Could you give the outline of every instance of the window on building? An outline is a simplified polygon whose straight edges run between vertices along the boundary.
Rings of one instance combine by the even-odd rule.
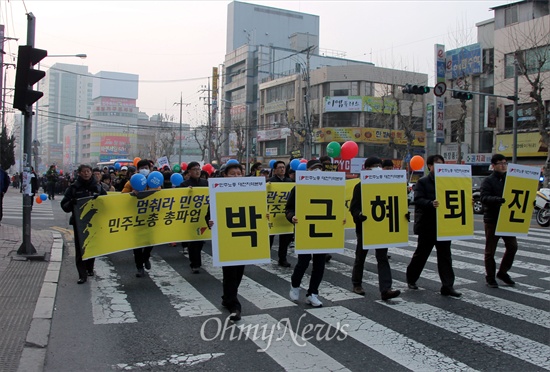
[[[518,9],[517,5],[505,9],[505,25],[507,26],[518,22]]]
[[[338,89],[333,91],[333,96],[348,96],[349,91],[346,89]]]
[[[323,115],[323,127],[359,127],[359,117],[360,113],[354,112],[328,112]]]
[[[550,46],[544,46],[536,48],[505,54],[505,78],[512,78],[514,75],[514,62],[516,53],[521,64],[524,64],[528,74],[532,74],[537,73],[540,69],[540,72],[545,72],[550,71]]]
[[[536,115],[538,109],[536,103],[532,102],[533,103],[518,104],[518,114],[517,127],[519,130],[524,129],[536,129],[538,126],[536,120]],[[506,105],[505,108],[505,130],[513,130],[513,105]],[[546,126],[550,126],[549,119],[548,121],[549,116],[548,101],[546,103],[546,116],[547,120],[546,122]]]

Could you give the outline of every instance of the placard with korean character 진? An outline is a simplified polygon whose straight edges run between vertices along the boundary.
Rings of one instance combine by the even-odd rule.
[[[346,214],[345,205],[345,172],[296,171],[296,217],[298,221],[295,225],[295,250],[297,254],[314,253],[342,253],[344,248],[344,233],[345,229],[344,222]]]
[[[210,201],[210,217],[214,222],[212,229],[212,253],[214,266],[227,266],[268,263],[270,262],[269,230],[267,216],[265,177],[235,177],[233,178],[219,178],[209,179]]]
[[[369,170],[360,172],[361,181],[362,213],[368,218],[362,223],[363,249],[372,249],[408,246],[408,221],[406,215],[408,211],[407,188],[407,179],[405,170]]]
[[[507,170],[504,191],[502,197],[506,200],[501,206],[496,228],[496,235],[505,236],[527,236],[533,212],[540,174],[540,168],[514,164],[509,164]]]
[[[294,225],[288,221],[285,216],[285,208],[288,197],[295,184],[290,182],[268,182],[266,187],[267,189],[267,205],[269,216],[268,224],[270,229],[269,231],[269,235],[289,234],[294,232]]]
[[[436,210],[437,226],[437,241],[460,240],[473,239],[474,235],[474,226],[471,169],[471,165],[441,164],[434,164],[434,171],[436,190],[436,198],[439,202],[439,206]]]
[[[205,218],[209,203],[208,188],[178,188],[143,192],[137,196],[127,193],[110,194],[96,198],[79,199],[75,208],[77,229],[83,252],[84,259],[100,256],[129,249],[164,244],[176,241],[185,241],[208,240],[211,236]]]

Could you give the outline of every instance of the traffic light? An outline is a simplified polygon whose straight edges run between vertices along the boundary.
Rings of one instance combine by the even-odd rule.
[[[34,91],[32,88],[38,81],[45,77],[45,72],[43,71],[33,69],[32,67],[40,62],[44,58],[48,55],[46,50],[37,49],[30,46],[19,46],[16,73],[14,99],[13,107],[22,111],[26,112],[28,106],[31,106],[43,96],[43,93],[39,91]]]
[[[426,94],[430,92],[430,87],[425,86],[415,85],[406,84],[404,88],[403,89],[403,93],[413,94],[417,95],[421,95]]]
[[[453,91],[452,94],[452,98],[463,100],[470,100],[473,98],[473,94],[471,92]]]

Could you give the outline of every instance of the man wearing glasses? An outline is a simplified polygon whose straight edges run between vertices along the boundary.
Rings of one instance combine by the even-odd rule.
[[[180,187],[208,187],[208,181],[201,178],[201,168],[199,163],[195,161],[188,163],[187,171],[189,175],[189,179],[182,183]],[[199,269],[202,265],[201,252],[204,241],[192,241],[188,243],[188,248],[190,265],[191,269],[194,274],[198,274],[200,272]]]
[[[501,205],[505,203],[505,199],[502,197],[506,178],[507,166],[507,162],[505,156],[501,154],[494,154],[491,159],[491,163],[493,167],[493,173],[482,181],[481,190],[481,201],[484,207],[484,218],[486,242],[485,247],[485,253],[486,283],[489,288],[498,288],[498,284],[495,279],[496,266],[494,255],[495,256],[498,241],[501,237],[505,244],[505,252],[501,262],[499,270],[496,276],[509,286],[514,286],[515,283],[507,272],[511,269],[518,246],[516,237],[508,236],[496,236],[495,231]]]

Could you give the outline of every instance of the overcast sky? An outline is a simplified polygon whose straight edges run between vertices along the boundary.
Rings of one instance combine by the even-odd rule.
[[[49,55],[86,53],[88,59],[68,58],[47,58],[42,61],[43,70],[57,62],[88,65],[91,74],[103,70],[138,74],[140,78],[138,108],[150,116],[159,113],[172,115],[179,121],[179,108],[172,103],[179,102],[181,91],[184,103],[191,103],[184,110],[183,121],[195,125],[206,119],[204,100],[199,99],[206,94],[199,92],[205,85],[213,67],[224,62],[228,0],[180,1],[144,1],[98,1],[0,0],[0,23],[5,24],[5,36],[20,39],[5,42],[5,63],[14,63],[18,45],[25,45],[27,36],[27,12],[32,12],[37,19],[35,47],[48,50]],[[493,17],[492,7],[512,2],[508,0],[496,1],[465,0],[401,1],[338,1],[248,1],[252,3],[308,13],[320,16],[320,48],[346,52],[346,58],[373,62],[379,66],[426,73],[433,85],[433,50],[436,43],[446,45],[447,50],[476,42],[476,23]],[[10,68],[7,83],[8,88],[13,86],[14,70]]]

